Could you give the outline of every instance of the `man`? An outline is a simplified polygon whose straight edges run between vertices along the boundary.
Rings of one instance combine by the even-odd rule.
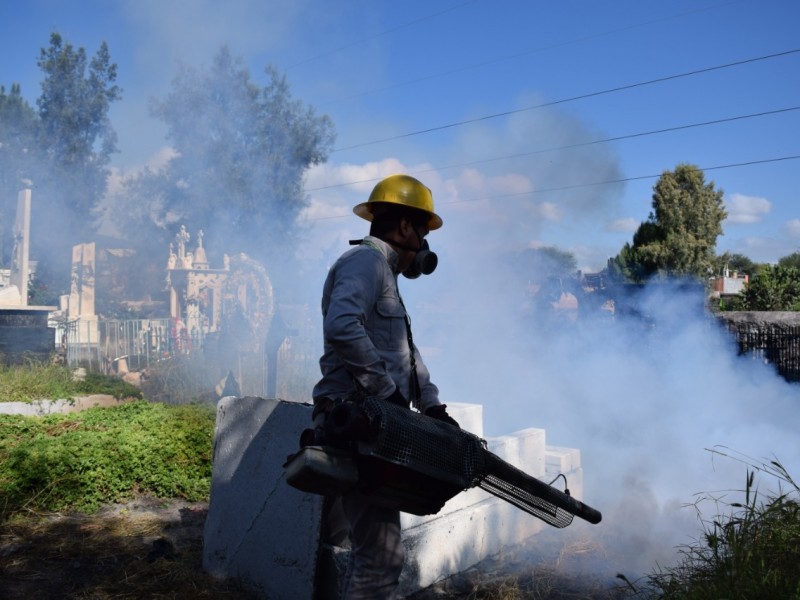
[[[320,360],[322,377],[313,390],[315,424],[321,427],[326,413],[335,402],[359,394],[386,400],[407,407],[412,406],[424,414],[458,426],[438,400],[438,388],[434,385],[413,341],[409,319],[399,293],[397,278],[400,273],[412,278],[432,272],[438,260],[424,239],[429,232],[442,227],[442,219],[434,212],[432,192],[416,179],[407,175],[391,175],[376,185],[367,201],[354,207],[355,214],[371,222],[370,234],[355,247],[344,253],[331,268],[324,285],[322,300],[324,352]],[[344,583],[343,597],[347,600],[392,598],[398,583],[404,560],[399,511],[372,504],[368,496],[359,490],[342,496],[341,503],[351,541],[351,564]]]

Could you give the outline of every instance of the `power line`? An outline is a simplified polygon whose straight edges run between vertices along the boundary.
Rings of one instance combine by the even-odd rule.
[[[547,188],[542,188],[532,191],[512,193],[497,196],[442,202],[438,205],[447,205],[486,200],[495,200],[504,198],[524,196],[535,194],[552,192],[614,184],[631,182],[634,181],[659,178],[663,174],[659,173],[654,175],[644,175],[593,182],[566,185]],[[782,157],[749,161],[708,167],[698,167],[702,172],[748,166],[800,159],[800,155],[791,155]]]
[[[439,206],[467,203],[467,202],[490,201],[546,193],[606,185],[616,184],[649,179],[656,179],[662,176],[661,172],[657,174],[645,175],[590,182],[543,188],[531,191],[511,193],[494,196],[487,196],[462,200],[444,201],[437,204]],[[800,159],[800,154],[766,159],[762,159],[698,168],[703,172],[787,161]],[[313,221],[328,220],[342,218],[349,216],[349,212],[344,214],[325,217],[319,217],[306,220]]]
[[[398,135],[344,147],[335,149],[331,152],[339,152],[434,132],[480,122],[542,108],[637,88],[696,75],[702,74],[751,63],[794,54],[800,52],[800,48],[771,54],[700,69],[607,89],[521,108],[456,122]]]
[[[413,171],[408,174],[412,175],[425,173],[506,160],[570,149],[648,136],[725,123],[800,110],[800,106],[785,108],[700,122],[617,136],[547,148],[497,157],[483,159]],[[309,192],[348,186],[380,180],[380,177],[373,178],[306,189]]]

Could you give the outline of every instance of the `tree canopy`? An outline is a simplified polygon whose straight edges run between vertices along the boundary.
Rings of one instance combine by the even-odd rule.
[[[714,264],[714,274],[718,276],[724,273],[726,267],[729,271],[733,271],[753,277],[759,271],[760,266],[748,257],[738,253],[726,252],[716,257]]]
[[[194,233],[203,230],[209,247],[229,253],[244,252],[261,259],[278,256],[285,260],[298,232],[297,215],[308,204],[303,189],[303,178],[307,169],[325,160],[334,140],[333,125],[328,116],[316,116],[314,109],[292,98],[287,78],[271,66],[265,69],[267,81],[263,87],[252,81],[249,70],[223,46],[209,69],[201,70],[183,66],[173,81],[171,91],[166,97],[152,103],[152,114],[166,123],[174,155],[163,168],[144,172],[128,180],[122,203],[116,211],[118,227],[148,241],[164,244],[171,240],[181,223]]]
[[[511,263],[514,267],[513,271],[520,278],[514,282],[520,287],[519,292],[522,298],[527,298],[532,300],[531,308],[551,308],[550,303],[558,301],[562,293],[574,291],[578,281],[577,276],[577,262],[574,254],[554,246],[545,246],[536,248],[527,248],[511,257]]]
[[[553,277],[559,277],[574,276],[577,268],[577,261],[571,252],[559,249],[555,246],[544,246],[537,248],[528,248],[522,251],[516,258],[517,270],[526,280],[540,282]]]
[[[800,252],[795,252],[791,254],[783,257],[778,260],[778,266],[785,267],[793,267],[800,270]]]
[[[0,181],[2,195],[3,235],[7,240],[13,225],[18,191],[26,187],[33,190],[31,229],[32,252],[41,261],[55,261],[54,270],[68,279],[70,250],[74,243],[86,240],[95,227],[91,214],[105,194],[110,156],[116,149],[116,135],[108,117],[111,104],[122,96],[116,83],[116,65],[112,63],[107,45],[103,42],[91,60],[83,48],[75,48],[55,32],[50,35],[50,46],[41,49],[37,64],[44,75],[35,111],[22,97],[19,85],[13,83],[8,94],[0,90]]]
[[[717,237],[722,234],[722,223],[726,216],[723,204],[723,191],[716,189],[713,182],[706,183],[704,173],[698,167],[688,164],[679,164],[674,171],[665,171],[653,187],[652,210],[647,221],[643,222],[634,235],[632,244],[625,244],[619,255],[611,261],[610,267],[632,281],[642,281],[654,275],[706,277],[713,270]]]
[[[749,282],[742,293],[740,306],[741,310],[760,311],[800,311],[800,270],[793,266],[777,264],[779,265],[766,265],[759,271],[758,275]]]
[[[64,42],[58,33],[52,33],[49,48],[42,49],[37,63],[45,76],[41,86],[42,90],[37,102],[41,124],[40,131],[40,145],[46,154],[51,170],[46,193],[38,198],[40,206],[44,200],[47,209],[56,213],[65,229],[71,229],[73,233],[64,240],[70,244],[80,240],[93,230],[93,222],[87,218],[105,195],[111,153],[116,152],[116,135],[109,118],[110,105],[121,97],[121,90],[115,83],[117,75],[116,65],[112,63],[107,45],[104,41],[90,61],[85,50]]]
[[[39,122],[37,112],[22,98],[20,84],[12,84],[7,94],[4,86],[0,86],[0,219],[4,225],[0,229],[0,264],[8,264],[13,246],[12,233],[18,192],[25,187],[30,186],[37,172],[36,168],[39,155],[37,143]]]

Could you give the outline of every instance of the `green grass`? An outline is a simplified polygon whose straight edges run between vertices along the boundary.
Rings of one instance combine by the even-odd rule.
[[[72,399],[76,397],[91,394],[108,394],[118,398],[141,398],[142,394],[140,390],[118,378],[97,373],[88,373],[83,381],[77,380],[73,377],[73,371],[65,366],[48,363],[31,362],[23,365],[7,366],[0,366],[0,402],[28,402],[44,399]]]
[[[142,493],[162,498],[183,498],[191,501],[206,500],[210,489],[212,443],[215,413],[212,407],[205,405],[172,406],[144,401],[134,401],[109,408],[95,408],[76,413],[35,417],[0,415],[0,518],[24,510],[60,512],[71,511],[93,512],[104,504],[124,501]]]

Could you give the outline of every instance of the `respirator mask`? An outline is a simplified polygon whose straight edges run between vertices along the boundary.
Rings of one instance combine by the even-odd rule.
[[[402,273],[406,278],[415,279],[422,275],[429,275],[435,270],[438,264],[438,255],[430,249],[428,241],[423,239],[418,250],[405,246],[399,246],[407,250],[416,251],[415,259],[410,266]],[[370,243],[363,240],[349,240],[350,245],[357,245],[365,243]]]
[[[423,240],[420,248],[417,252],[411,265],[402,273],[406,278],[415,279],[422,275],[429,275],[435,270],[438,264],[438,257],[436,253],[431,251],[427,240]]]

